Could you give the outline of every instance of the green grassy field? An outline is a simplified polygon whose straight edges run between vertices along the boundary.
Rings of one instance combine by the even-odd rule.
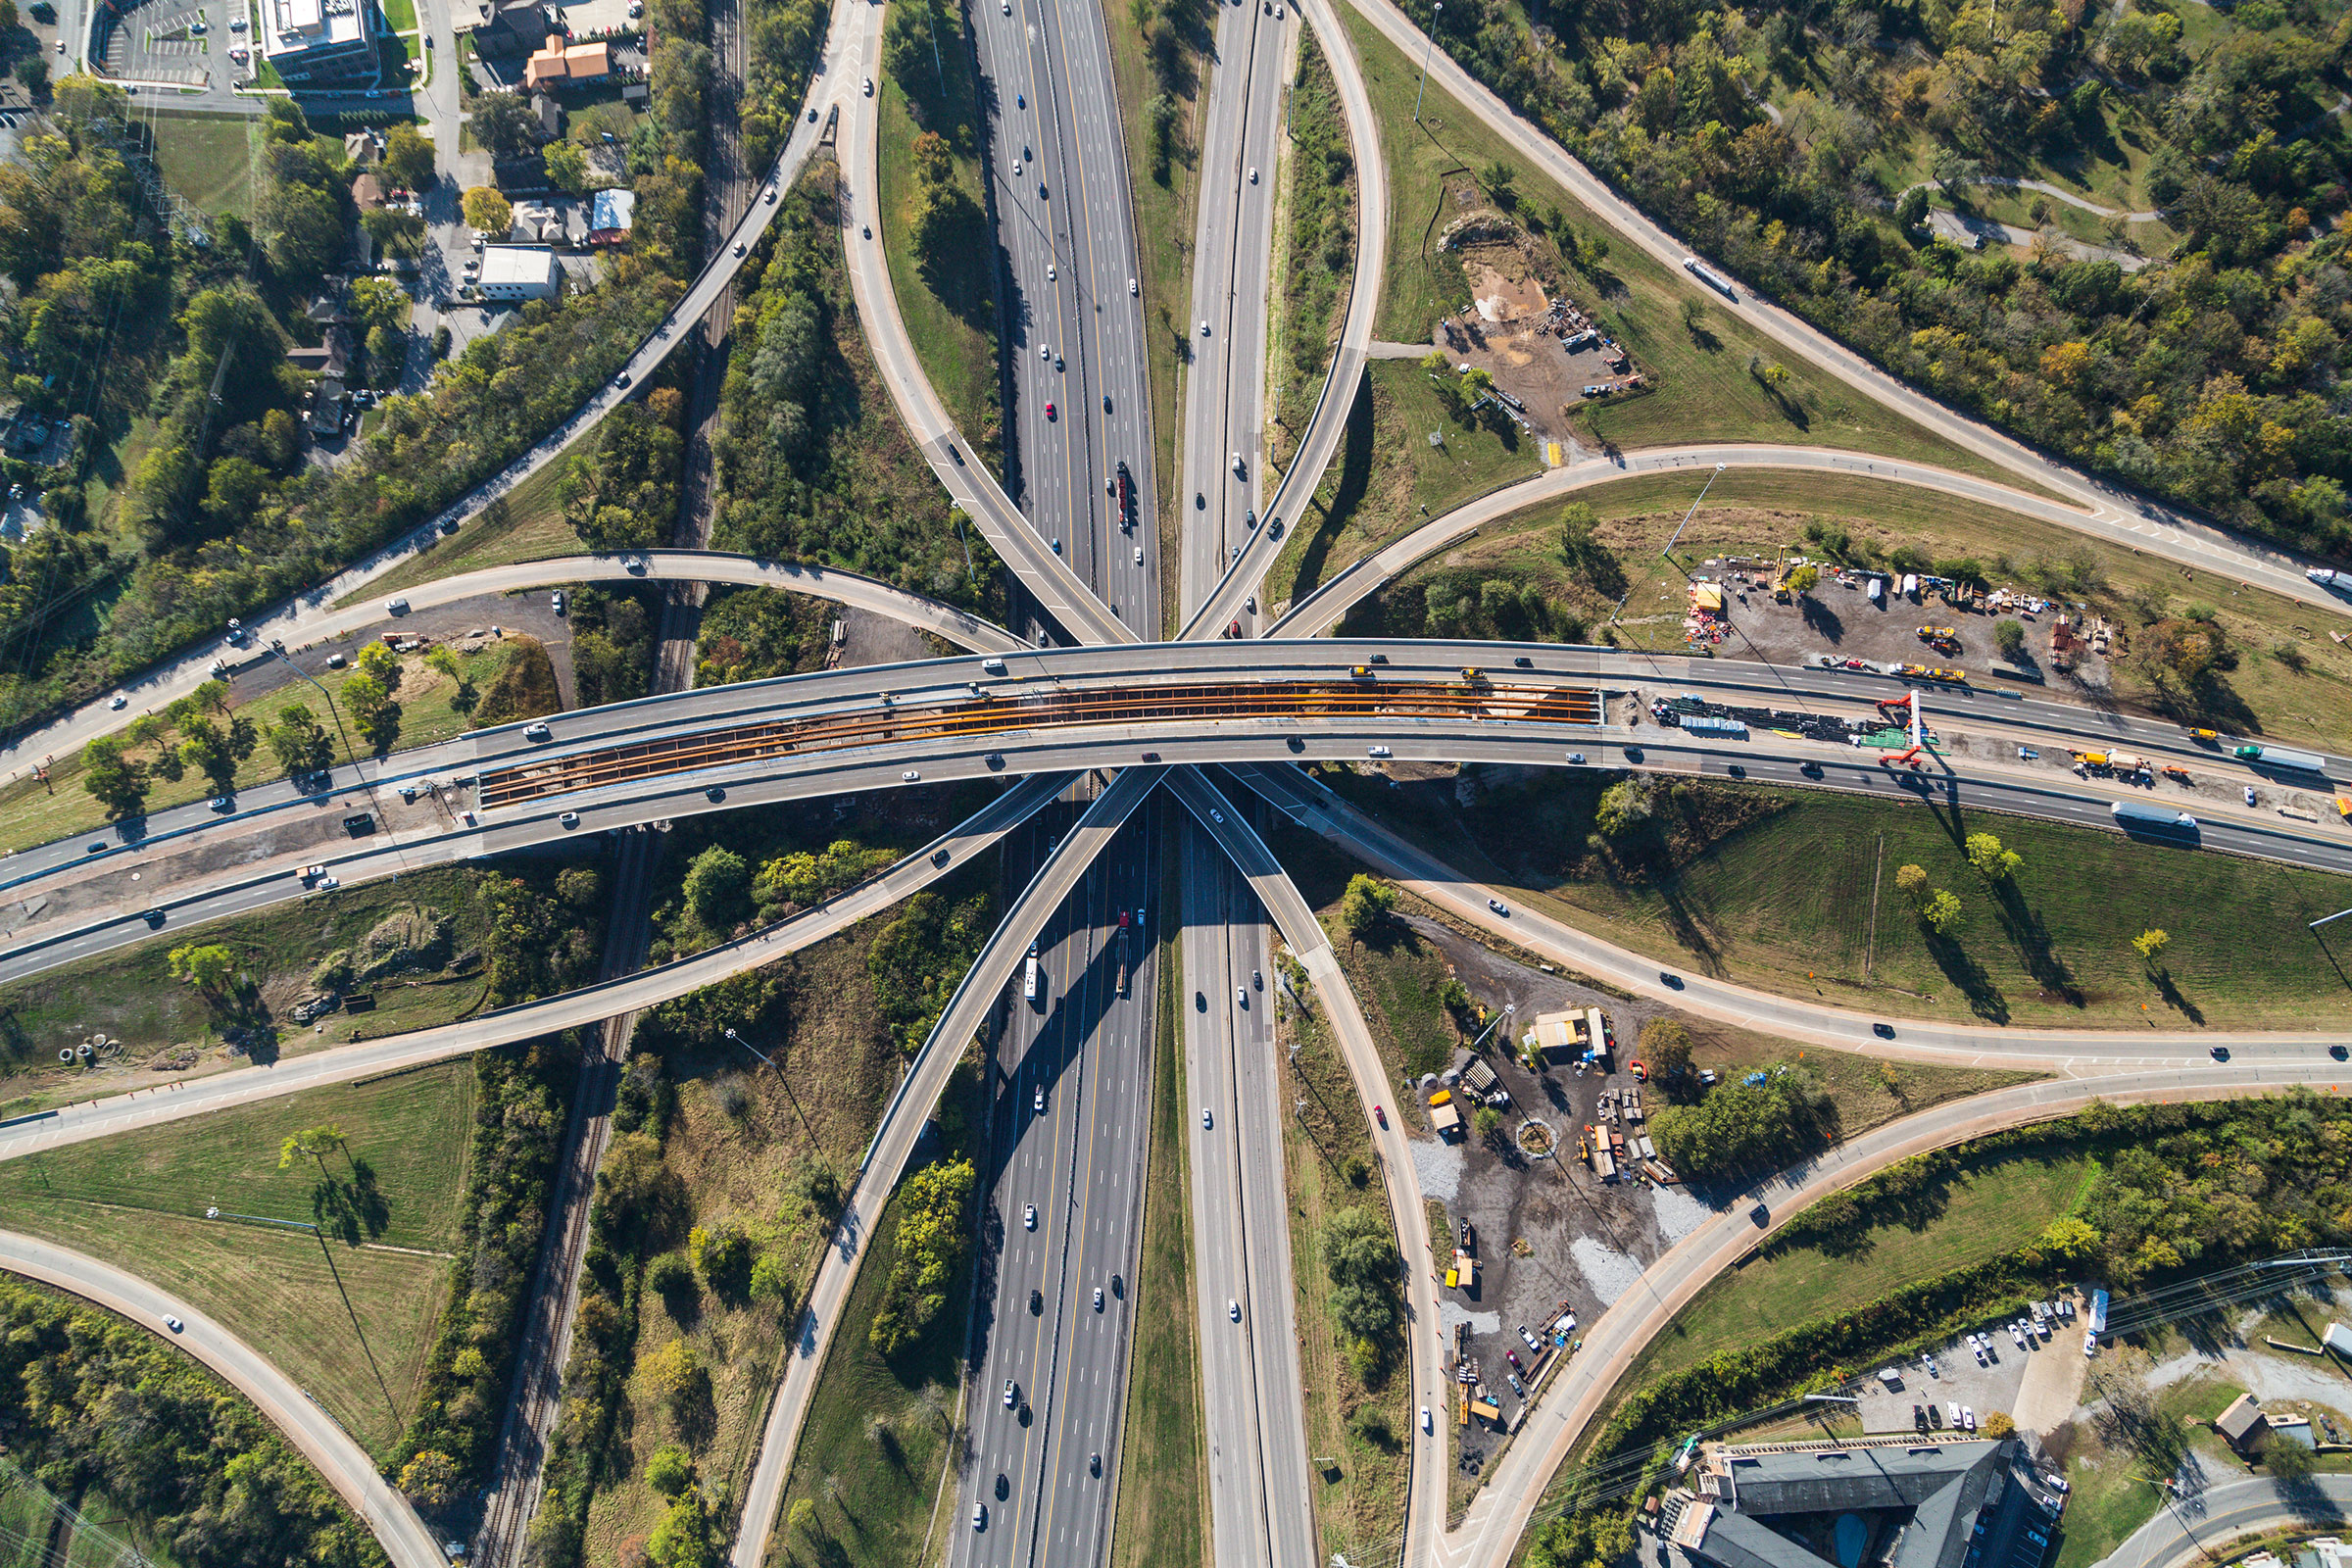
[[[2301,1027],[2341,1022],[2348,987],[2303,925],[2352,904],[2348,879],[2222,856],[2140,845],[2112,833],[1978,812],[1900,806],[1821,791],[1763,792],[1773,809],[1723,836],[1676,870],[1654,865],[1641,881],[1609,879],[1586,849],[1602,777],[1500,781],[1466,811],[1451,811],[1452,788],[1383,791],[1345,777],[1333,781],[1371,809],[1402,824],[1465,871],[1513,886],[1579,926],[1642,952],[1761,988],[1906,1016],[2028,1025]],[[1934,943],[1893,887],[1902,864],[1921,864],[1932,887],[1953,890],[1964,909],[1953,940]],[[1960,842],[1973,831],[1991,831],[2024,859],[2012,889],[1996,894],[1966,864]],[[2171,932],[2165,980],[2150,979],[2129,941],[2150,925]],[[1709,812],[1745,798],[1724,785]]]
[[[936,1531],[970,1528],[941,1494],[956,1485],[953,1467],[943,1462],[962,1414],[958,1392],[971,1299],[970,1259],[946,1286],[947,1305],[924,1337],[894,1360],[879,1355],[864,1330],[879,1307],[897,1250],[899,1200],[895,1194],[879,1215],[805,1419],[767,1561],[771,1568],[853,1565],[896,1568],[931,1560],[923,1549]],[[793,1508],[804,1497],[813,1501],[813,1513],[805,1528],[789,1527]],[[968,1063],[949,1092],[974,1095],[979,1079]]]
[[[417,24],[414,0],[380,0],[386,24],[396,32],[415,32]]]
[[[2095,1172],[2087,1158],[2056,1152],[1984,1163],[1946,1187],[1934,1210],[1912,1223],[1885,1223],[1835,1254],[1813,1247],[1769,1247],[1745,1265],[1714,1279],[1640,1355],[1626,1374],[1629,1385],[1681,1370],[1717,1353],[1756,1345],[1799,1323],[1863,1306],[1915,1280],[2000,1255],[2025,1244],[2080,1200]]]
[[[250,217],[255,203],[248,130],[259,122],[238,117],[163,112],[155,116],[152,132],[155,161],[167,184],[190,204],[214,216]]]
[[[1413,361],[1373,361],[1352,409],[1338,463],[1287,538],[1266,581],[1264,597],[1279,605],[1421,523],[1508,484],[1537,475],[1543,468],[1542,453],[1514,424],[1459,424],[1444,410],[1426,372]]]
[[[247,1069],[220,1046],[221,1022],[193,987],[169,976],[168,954],[193,937],[232,949],[268,1004],[281,1009],[297,998],[314,967],[332,950],[354,946],[388,913],[411,903],[452,917],[451,951],[458,954],[478,945],[486,917],[472,895],[478,873],[451,866],[317,895],[256,913],[165,936],[0,989],[0,1114],[17,1114],[58,1102],[215,1071]],[[289,1054],[446,1022],[467,1015],[480,1004],[487,981],[477,972],[380,985],[372,1012],[332,1012],[314,1029],[289,1028],[275,1049]],[[92,1071],[62,1066],[55,1054],[95,1031],[126,1042],[121,1064]],[[154,1072],[142,1063],[182,1045],[194,1049],[198,1063],[191,1071]]]
[[[0,1164],[0,1207],[10,1227],[78,1249],[176,1294],[231,1329],[297,1381],[374,1452],[385,1452],[412,1411],[414,1391],[446,1288],[444,1258],[457,1240],[471,1123],[473,1069],[460,1060],[373,1081],[319,1089]],[[279,1169],[280,1143],[290,1133],[330,1122],[349,1140],[345,1150]],[[226,1213],[319,1224],[330,1236],[324,1243],[306,1232],[203,1215],[214,1205]]]
[[[1434,234],[1458,211],[1453,191],[1497,159],[1513,170],[1520,202],[1555,205],[1578,233],[1606,232],[1610,251],[1596,278],[1571,273],[1568,290],[1634,357],[1658,387],[1654,394],[1581,415],[1594,446],[1606,440],[1626,449],[1702,440],[1777,441],[1873,451],[1999,477],[2001,472],[1843,385],[1819,368],[1752,332],[1732,315],[1711,305],[1699,331],[1685,327],[1680,312],[1684,298],[1708,298],[1697,284],[1659,264],[1602,223],[1568,192],[1524,165],[1451,97],[1432,84],[1417,124],[1413,117],[1418,64],[1408,60],[1352,11],[1343,11],[1385,139],[1393,189],[1388,271],[1376,332],[1381,338],[1425,343],[1438,315],[1469,303],[1467,283],[1457,259],[1433,249]],[[1751,355],[1784,365],[1791,375],[1777,397],[1747,372]]]
[[[1723,554],[1818,553],[1802,532],[1814,520],[1839,527],[1881,557],[1906,544],[1938,559],[1970,556],[1985,565],[1995,584],[2023,585],[2044,567],[2088,563],[2097,585],[2068,594],[2130,629],[2145,623],[2146,604],[2178,615],[2193,603],[2209,604],[2234,654],[2232,669],[2216,672],[2204,693],[2170,699],[2156,685],[2148,662],[2129,655],[2111,662],[2115,694],[2127,709],[2334,749],[2352,729],[2352,651],[2318,633],[2325,623],[2309,608],[2270,593],[2189,573],[2174,564],[2039,521],[1940,494],[1858,476],[1733,471],[1715,478],[1703,509],[1689,514],[1698,483],[1688,474],[1647,474],[1578,493],[1601,517],[1597,538],[1617,559],[1628,582],[1623,617],[1614,624],[1621,645],[1681,654],[1687,578],[1659,555],[1679,527],[1678,556],[1692,562]],[[1557,527],[1562,502],[1519,511],[1400,576],[1400,589],[1466,566],[1539,586],[1597,625],[1608,618],[1616,602],[1569,567],[1560,555]],[[1995,655],[1988,633],[1962,622],[1960,663],[1978,665]],[[2281,646],[2298,650],[2294,662],[2271,653]],[[1843,597],[1831,589],[1826,601],[1835,609]],[[1361,554],[1352,540],[1342,540],[1342,551]]]
[[[0,851],[21,850],[74,834],[106,829],[106,808],[83,788],[80,753],[74,753],[54,763],[47,786],[30,776],[0,789]],[[471,725],[471,707],[460,707],[462,686],[424,664],[421,653],[403,656],[401,683],[392,695],[403,711],[394,750],[429,744],[466,731]],[[287,707],[302,704],[327,729],[338,765],[349,766],[347,744],[366,750],[347,714],[343,716],[344,733],[338,734],[327,705],[307,681],[294,681],[247,703],[230,696],[230,710],[253,720],[265,734]],[[217,793],[205,776],[189,770],[175,783],[156,778],[145,802],[150,812],[211,797]],[[242,789],[283,778],[286,772],[265,742],[238,765],[233,788]],[[478,654],[461,656],[462,668],[478,697],[503,666],[507,654],[494,644]],[[320,684],[337,696],[355,668],[317,671]],[[154,747],[132,749],[134,760],[152,760]],[[360,646],[356,638],[341,644],[350,653]]]
[[[339,608],[469,571],[515,563],[587,553],[587,546],[564,517],[558,492],[560,477],[571,459],[566,456],[541,469],[462,528],[460,534],[436,544],[362,590],[336,602]]]
[[[1184,1087],[1176,1022],[1181,1013],[1179,960],[1172,922],[1160,923],[1154,1095],[1142,1239],[1131,1294],[1133,1319],[1126,1410],[1120,1447],[1117,1514],[1112,1537],[1113,1568],[1202,1568],[1208,1526],[1193,1271]],[[1165,909],[1177,906],[1176,865],[1168,857],[1158,904]]]
[[[995,292],[993,249],[980,247],[952,259],[954,289],[985,303],[986,330],[975,323],[983,312],[957,312],[935,292],[911,241],[915,196],[912,148],[919,129],[908,97],[910,89],[923,99],[926,124],[969,127],[974,118],[968,45],[960,35],[940,39],[945,58],[956,65],[946,74],[944,96],[932,82],[902,84],[886,74],[878,78],[881,208],[875,240],[884,249],[897,301],[924,373],[968,441],[992,449],[1000,423],[999,383],[993,306]],[[956,179],[978,211],[984,197],[974,136],[966,129],[948,135],[956,156]],[[961,27],[959,11],[942,12],[943,26]]]

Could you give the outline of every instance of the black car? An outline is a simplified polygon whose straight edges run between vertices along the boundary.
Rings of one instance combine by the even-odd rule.
[[[1895,1029],[1891,1024],[1880,1022],[1873,1025],[1874,1035],[1884,1039],[1895,1039]]]

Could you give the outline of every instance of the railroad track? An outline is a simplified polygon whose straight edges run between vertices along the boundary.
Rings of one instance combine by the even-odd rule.
[[[984,695],[946,704],[889,708],[805,719],[734,726],[595,750],[481,773],[478,802],[486,809],[612,784],[810,752],[1078,726],[1201,720],[1382,717],[1480,718],[1593,726],[1601,721],[1600,695],[1592,688],[1492,682],[1308,682],[1189,684],[1095,692],[1035,694],[1008,701]]]

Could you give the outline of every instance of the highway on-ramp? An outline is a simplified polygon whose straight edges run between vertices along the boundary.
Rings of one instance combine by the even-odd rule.
[[[2344,612],[2352,607],[2303,577],[2309,562],[2189,517],[2163,504],[2129,494],[1940,404],[1880,369],[1820,329],[1742,288],[1733,302],[1686,278],[1690,295],[1731,311],[1761,333],[1821,366],[1846,384],[1960,447],[2090,512],[2107,538],[2190,566],[2265,586],[2293,599]],[[1690,249],[1614,191],[1451,59],[1426,47],[1429,39],[1392,0],[1348,0],[1362,17],[1411,62],[1428,61],[1429,77],[1529,163],[1671,271],[1680,273]]]
[[[217,1321],[146,1282],[82,1253],[18,1233],[0,1231],[0,1267],[94,1302],[164,1338],[210,1369],[256,1405],[364,1523],[397,1568],[446,1568],[439,1542],[406,1498],[382,1480],[373,1461],[325,1410],[265,1357]],[[176,1333],[166,1326],[167,1316],[180,1320]]]
[[[2016,487],[1922,463],[1833,449],[1775,444],[1724,443],[1651,448],[1582,460],[1501,487],[1417,527],[1346,567],[1290,606],[1268,635],[1310,636],[1327,631],[1385,583],[1463,538],[1526,510],[1630,477],[1666,471],[1690,471],[1693,500],[1713,469],[1846,474],[1938,492],[2035,519],[2106,542],[2160,555],[2170,554],[2145,538],[2120,536],[2112,519]],[[2199,549],[2171,555],[2171,560],[2350,614],[2352,603],[2316,588],[2298,572],[2257,571],[2258,563],[2231,555],[2189,534]]]

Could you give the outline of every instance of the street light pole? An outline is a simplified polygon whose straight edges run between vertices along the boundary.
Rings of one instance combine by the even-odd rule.
[[[271,639],[268,650],[291,670],[318,691],[327,708],[357,777],[367,791],[370,805],[380,818],[384,813],[373,781],[367,775],[341,718],[339,708],[333,697],[318,679],[293,662],[284,650],[282,639]]]
[[[1433,17],[1429,36],[1425,44],[1425,55],[1420,83],[1416,93],[1416,103],[1414,117],[1416,123],[1420,122],[1428,69],[1434,49],[1434,36],[1443,8],[1442,1],[1433,5]]]
[[[723,1037],[741,1047],[760,1061],[771,1070],[803,1123],[804,1129],[813,1142],[816,1136],[797,1099],[784,1072],[771,1058],[752,1046],[732,1026],[723,1030]]]

